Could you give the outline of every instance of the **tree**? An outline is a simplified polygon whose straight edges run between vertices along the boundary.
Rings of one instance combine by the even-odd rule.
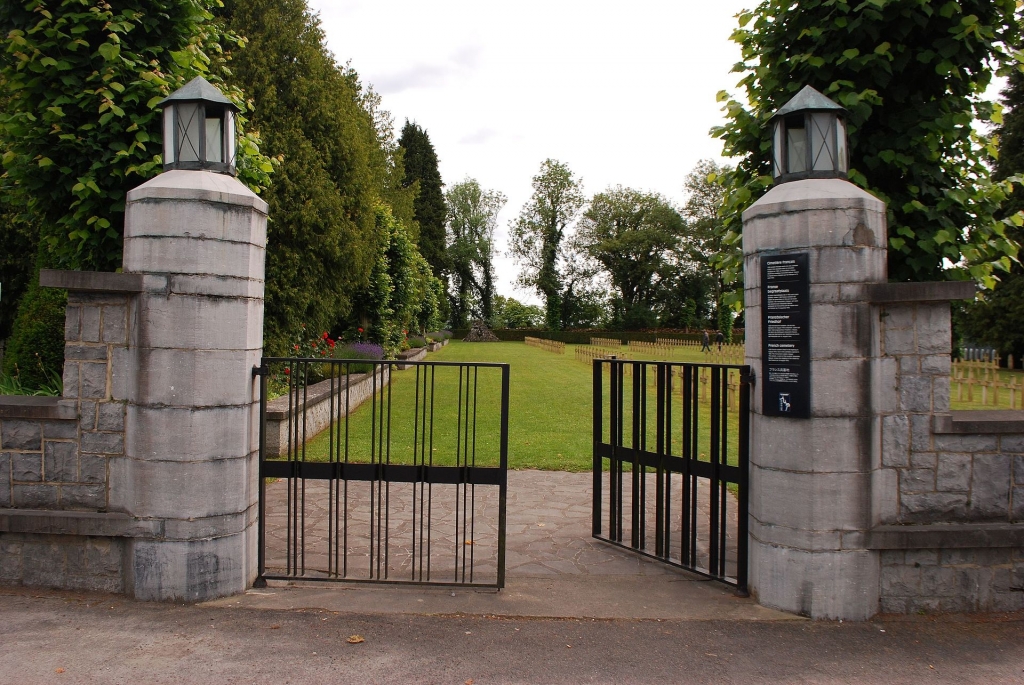
[[[973,119],[999,121],[998,110],[981,98],[994,68],[1012,61],[1007,46],[1016,44],[1020,32],[1013,0],[967,0],[934,4],[925,0],[801,0],[763,0],[754,12],[742,12],[733,39],[741,45],[743,60],[735,66],[751,107],[720,93],[728,123],[711,131],[724,142],[726,155],[742,157],[735,170],[723,174],[728,194],[726,214],[731,232],[726,245],[738,243],[741,211],[763,194],[770,183],[768,118],[806,84],[816,88],[849,109],[850,180],[888,202],[889,278],[900,281],[971,277],[991,286],[993,269],[1007,270],[1017,247],[1006,235],[1007,224],[994,218],[1009,186],[991,181],[987,165],[995,148],[972,127]],[[736,277],[740,265],[734,257],[725,264]]]
[[[414,216],[419,228],[418,248],[429,264],[433,273],[440,278],[448,272],[450,266],[446,251],[446,206],[437,155],[426,131],[418,125],[407,120],[398,142],[404,153],[403,158],[405,172],[403,187],[416,187],[418,193],[414,202]]]
[[[470,303],[473,299],[479,303],[479,317],[489,321],[493,315],[494,283],[493,255],[494,247],[494,231],[496,227],[498,214],[508,200],[501,192],[483,189],[475,179],[468,178],[454,186],[446,193],[448,250],[453,280],[452,309],[453,326],[463,328],[474,309]]]
[[[684,259],[692,265],[691,273],[681,275],[681,281],[693,287],[696,293],[706,288],[701,281],[707,280],[712,287],[711,295],[714,303],[715,327],[731,339],[732,315],[725,303],[725,296],[730,294],[743,295],[729,288],[723,271],[713,268],[713,263],[729,249],[725,243],[727,232],[722,212],[725,201],[725,190],[719,179],[733,170],[730,166],[722,167],[709,158],[699,161],[692,171],[687,174],[684,185],[688,197],[683,210],[688,229],[683,249],[685,254]],[[694,313],[703,309],[694,299]],[[685,324],[687,328],[702,325],[702,323]]]
[[[973,343],[994,346],[1002,356],[1014,355],[1015,360],[1024,359],[1024,269],[1019,262],[1014,262],[1009,273],[1003,274],[993,290],[984,292],[979,300],[963,306],[954,319],[954,326]],[[1024,173],[1024,74],[1013,72],[1002,94],[1003,103],[1008,109],[1002,124],[996,131],[999,144],[999,153],[993,175],[1000,180]],[[1024,208],[1024,191],[1018,186],[1002,206],[1002,215],[1009,216]],[[1010,235],[1019,244],[1024,238],[1024,231],[1017,227]]]
[[[254,99],[253,123],[261,131],[266,152],[281,159],[273,185],[264,196],[270,206],[266,278],[265,348],[271,354],[283,354],[304,323],[312,330],[331,330],[346,324],[353,307],[353,293],[364,293],[381,248],[389,242],[388,233],[380,227],[378,209],[381,202],[389,204],[392,216],[400,214],[401,192],[411,196],[415,189],[398,192],[400,177],[396,179],[398,148],[390,140],[390,118],[380,108],[379,97],[360,83],[357,72],[338,65],[327,48],[319,20],[303,0],[227,0],[220,14],[230,29],[249,38],[249,47],[233,57],[233,80]]]
[[[7,200],[20,204],[40,223],[50,266],[112,270],[120,266],[126,192],[161,171],[162,112],[154,107],[158,101],[198,74],[216,83],[222,81],[224,59],[220,49],[240,42],[234,34],[222,31],[209,12],[215,0],[133,0],[117,3],[116,9],[102,0],[54,3],[32,1],[0,4],[0,24],[3,28],[3,58],[0,64],[0,86],[9,102],[0,117],[0,132],[3,142]],[[243,136],[239,148],[240,175],[259,189],[269,183],[270,162],[259,154],[253,136]],[[224,93],[245,111],[244,93],[229,87]],[[239,117],[242,130],[246,118]]]
[[[536,305],[527,305],[513,298],[496,295],[494,303],[494,313],[492,319],[487,323],[493,328],[515,329],[536,328],[544,322],[544,311]]]
[[[547,327],[556,331],[565,325],[561,300],[565,284],[562,275],[566,233],[585,202],[581,183],[566,165],[551,158],[542,163],[540,171],[532,180],[533,194],[511,226],[510,253],[521,266],[519,282],[522,286],[535,289],[544,300]]]
[[[375,212],[375,222],[378,233],[383,239],[378,247],[368,282],[353,298],[355,307],[347,324],[349,335],[358,327],[363,329],[368,339],[381,345],[389,356],[395,354],[410,329],[429,327],[439,324],[436,296],[441,289],[439,281],[431,273],[428,265],[412,241],[405,226],[393,216],[388,206],[379,203]]]
[[[0,3],[0,103],[0,144],[4,168],[0,202],[18,212],[21,226],[31,231],[29,252],[34,260],[31,283],[19,303],[17,319],[5,356],[4,371],[39,369],[39,357],[49,373],[59,374],[63,359],[63,293],[39,288],[34,275],[42,267],[111,270],[120,267],[126,193],[161,170],[162,123],[155,103],[198,74],[223,87],[225,95],[245,112],[245,95],[237,88],[224,88],[224,49],[238,46],[242,41],[213,21],[210,11],[217,0],[127,0],[114,6],[102,0],[31,1]],[[258,151],[258,137],[246,131],[246,117],[239,116],[238,166],[240,178],[258,191],[269,183],[270,161]],[[28,387],[40,379],[21,378]]]
[[[612,303],[613,325],[626,329],[650,328],[657,325],[659,304],[663,299],[666,285],[675,269],[674,257],[685,229],[684,220],[664,197],[617,186],[594,196],[579,222],[576,237],[579,247],[600,264],[607,275],[616,294]]]

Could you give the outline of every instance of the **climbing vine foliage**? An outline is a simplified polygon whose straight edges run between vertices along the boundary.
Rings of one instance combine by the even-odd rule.
[[[754,11],[741,13],[733,39],[742,47],[742,61],[735,66],[747,103],[721,92],[728,123],[711,131],[723,141],[726,155],[740,157],[737,167],[718,178],[728,189],[724,211],[727,251],[718,260],[734,280],[739,277],[740,213],[770,188],[768,118],[805,85],[811,85],[848,109],[851,163],[850,180],[888,202],[890,280],[974,279],[987,286],[1016,259],[1017,245],[1008,236],[1008,226],[1022,224],[1019,215],[997,221],[1000,205],[1012,188],[1013,179],[994,182],[989,173],[997,148],[977,127],[977,122],[1000,122],[1001,109],[981,97],[995,73],[1018,68],[1017,57],[1009,47],[1020,43],[1019,21],[1015,0],[967,0],[944,2],[916,0],[763,0]]]
[[[221,32],[210,11],[220,0],[128,0],[112,3],[103,0],[21,1],[0,3],[0,86],[9,102],[0,116],[0,140],[4,171],[1,188],[5,199],[21,206],[39,225],[44,248],[49,248],[48,266],[109,270],[120,266],[126,192],[161,171],[161,113],[154,105],[196,75],[204,75],[245,111],[244,94],[236,88],[223,88],[227,49],[242,47],[243,39]],[[258,137],[252,132],[239,135],[239,178],[258,191],[267,185],[273,168],[270,160],[260,154]],[[239,130],[244,130],[245,116],[239,117]]]

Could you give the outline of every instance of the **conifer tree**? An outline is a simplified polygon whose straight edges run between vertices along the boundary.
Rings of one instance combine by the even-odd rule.
[[[417,186],[418,193],[414,202],[414,216],[419,228],[418,246],[420,252],[430,265],[435,276],[440,277],[450,272],[451,263],[446,253],[445,244],[446,205],[443,190],[443,184],[438,166],[438,158],[426,130],[415,123],[407,120],[402,130],[399,145],[403,151],[404,176],[403,183],[405,187]]]
[[[389,117],[379,109],[379,97],[361,84],[356,71],[338,65],[327,48],[319,19],[303,0],[227,0],[221,13],[229,28],[248,39],[250,45],[233,58],[234,79],[253,99],[253,124],[261,131],[265,152],[281,159],[273,185],[265,195],[270,207],[266,277],[265,347],[270,353],[283,354],[304,323],[309,330],[331,330],[352,311],[352,294],[365,289],[381,242],[387,240],[375,224],[379,202],[394,199],[397,149],[390,141]]]

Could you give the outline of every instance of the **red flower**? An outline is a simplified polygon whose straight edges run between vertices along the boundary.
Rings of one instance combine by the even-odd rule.
[[[326,331],[324,331],[321,338],[326,340],[328,337],[328,332]]]
[[[290,368],[285,368],[284,372],[286,375],[290,375]]]
[[[331,339],[328,339],[328,343],[331,348],[333,349],[335,346],[335,341]]]
[[[327,353],[326,350],[321,350],[321,356],[326,356]]]
[[[312,347],[314,350],[317,349],[317,345],[314,341],[314,343],[312,343]]]
[[[407,330],[403,330],[403,334],[406,335],[408,335],[408,331]]]
[[[365,330],[361,327],[360,327],[357,329],[359,333],[363,333],[364,331]]]
[[[294,347],[295,350],[299,350],[300,346],[297,344],[295,344]]]

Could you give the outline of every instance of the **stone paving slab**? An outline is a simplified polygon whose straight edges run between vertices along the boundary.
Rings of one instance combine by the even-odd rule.
[[[328,576],[327,540],[334,536],[335,496],[344,509],[345,490],[333,493],[325,482],[305,484],[305,521],[291,531],[306,541],[305,576],[301,579],[271,582],[268,588],[252,590],[244,596],[218,600],[211,605],[274,609],[316,608],[347,612],[499,615],[508,616],[598,618],[771,620],[796,618],[758,605],[751,599],[738,597],[732,588],[591,537],[592,473],[509,471],[507,511],[506,587],[501,591],[462,587],[400,586],[359,583],[317,583]],[[431,536],[431,580],[456,578],[452,564],[456,555],[472,549],[475,582],[493,582],[495,576],[497,488],[477,486],[475,498],[460,490],[457,503],[454,486],[434,486],[429,529]],[[418,535],[427,509],[417,486],[414,513],[412,485],[395,485],[385,494],[388,541],[388,579],[409,578],[425,556]],[[371,511],[381,512],[379,491],[366,484],[348,486],[349,523],[349,580],[384,576],[370,565],[372,549],[377,552],[376,535],[381,529]],[[268,569],[286,569],[288,483],[282,480],[267,486]],[[697,519],[706,521],[710,505],[707,484],[702,482],[698,495]],[[727,518],[735,528],[735,498],[727,499]],[[624,509],[629,512],[631,487],[625,474]],[[681,491],[678,478],[673,485],[673,506],[678,507]],[[707,531],[698,542],[698,551],[706,556]],[[605,473],[603,507],[608,512],[607,477]],[[292,493],[294,502],[302,502],[301,488]],[[629,538],[628,517],[624,521],[624,540]],[[649,545],[654,545],[654,530],[646,534]],[[735,541],[730,538],[731,560],[735,558]],[[651,474],[645,486],[653,488],[656,482]],[[456,506],[460,515],[458,529],[454,524]],[[369,538],[372,517],[375,537]],[[653,520],[653,503],[646,514]],[[413,532],[417,535],[414,557]],[[679,536],[678,523],[672,535]]]

